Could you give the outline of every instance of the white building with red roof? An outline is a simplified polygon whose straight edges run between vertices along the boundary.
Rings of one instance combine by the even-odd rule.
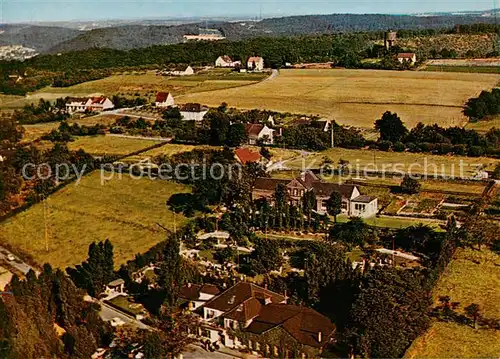
[[[413,65],[417,62],[417,58],[415,53],[399,53],[397,56],[397,58],[400,63],[409,62]]]
[[[267,125],[257,124],[245,124],[245,130],[247,134],[250,145],[255,145],[261,140],[265,144],[274,144],[274,136],[275,130],[271,129]]]
[[[262,156],[257,152],[253,151],[248,148],[239,148],[235,150],[235,157],[238,162],[239,162],[243,165],[253,162],[257,163],[261,161],[262,160]]]
[[[262,57],[254,56],[255,57],[250,57],[247,62],[247,69],[249,70],[258,71],[262,71],[264,68],[264,60]]]
[[[215,67],[228,68],[233,68],[239,65],[241,65],[241,61],[233,61],[232,58],[226,55],[222,56],[219,56],[215,62]]]
[[[156,107],[164,107],[162,108],[168,107],[176,105],[175,104],[174,98],[171,93],[167,92],[158,92],[156,96],[156,98],[155,103]]]
[[[93,97],[89,98],[86,104],[86,110],[94,112],[100,112],[113,109],[115,107],[112,101],[108,98],[103,96],[98,96],[100,97]]]

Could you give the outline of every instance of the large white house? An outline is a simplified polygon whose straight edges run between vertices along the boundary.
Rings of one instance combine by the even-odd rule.
[[[261,57],[250,57],[247,62],[247,69],[249,70],[258,71],[262,71],[264,68],[264,59]]]
[[[156,98],[155,103],[156,107],[167,107],[174,106],[175,104],[174,98],[171,93],[163,92],[158,92],[156,96]]]
[[[239,65],[241,65],[241,61],[233,61],[232,58],[226,55],[222,56],[219,56],[216,61],[215,63],[215,67],[229,68],[233,68]]]
[[[188,121],[194,121],[198,122],[203,120],[204,116],[208,113],[208,107],[202,105],[197,103],[189,103],[182,105],[180,108],[180,112],[183,118],[183,120]]]
[[[98,97],[84,98],[69,98],[66,104],[66,111],[71,114],[78,112],[83,112],[87,111],[100,112],[113,109],[115,107],[112,101],[108,98],[103,96]]]
[[[397,56],[398,61],[402,64],[406,62],[410,62],[412,66],[413,65],[417,62],[417,58],[415,53],[399,53]]]
[[[275,130],[271,129],[267,125],[257,124],[245,124],[245,128],[248,138],[250,145],[256,145],[260,139],[264,144],[274,144],[274,136]]]

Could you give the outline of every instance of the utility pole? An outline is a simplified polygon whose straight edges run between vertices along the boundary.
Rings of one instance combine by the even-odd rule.
[[[334,148],[335,143],[334,142],[334,131],[333,127],[334,127],[332,122],[330,123],[331,131],[331,148]]]
[[[47,253],[49,250],[49,242],[48,244],[49,238],[48,228],[47,217],[47,209],[48,211],[47,204],[47,200],[44,194],[43,197],[43,205],[44,225],[44,230],[45,248]]]

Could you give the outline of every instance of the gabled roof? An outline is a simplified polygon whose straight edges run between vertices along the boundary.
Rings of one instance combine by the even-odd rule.
[[[264,127],[264,125],[260,124],[245,124],[245,131],[246,131],[248,136],[258,136]]]
[[[78,103],[85,104],[88,100],[88,98],[78,97],[69,97],[66,102],[66,104],[73,103]]]
[[[312,187],[314,189],[317,196],[325,197],[329,197],[333,192],[339,192],[342,196],[342,197],[350,199],[351,198],[356,187],[355,185],[343,184],[338,184],[319,182],[315,182]]]
[[[377,199],[377,197],[364,195],[360,195],[352,200],[352,202],[365,203],[370,203],[375,200]]]
[[[158,92],[156,96],[156,102],[161,102],[159,103],[165,102],[168,98],[170,94],[169,92]]]
[[[414,53],[398,53],[397,57],[400,58],[404,58],[411,59],[415,56],[417,55]]]
[[[208,111],[208,107],[202,105],[198,103],[189,103],[185,104],[180,107],[180,111],[185,112],[201,112]]]
[[[319,348],[324,346],[335,331],[335,326],[328,318],[313,310],[305,307],[283,304],[270,304],[262,307],[259,314],[245,330],[258,335],[278,327],[282,328],[301,344]],[[321,333],[321,342],[320,340],[318,333]]]
[[[103,105],[107,98],[103,96],[99,96],[101,97],[94,97],[90,98],[90,104],[93,105]]]
[[[260,62],[262,59],[262,57],[256,56],[252,57],[251,56],[248,60],[248,62]]]
[[[221,59],[227,63],[231,63],[234,61],[227,55],[223,55],[225,56],[220,56]]]
[[[225,313],[224,316],[229,315],[229,317],[239,321],[246,321],[252,319],[257,310],[260,308],[257,304],[258,301],[261,306],[266,298],[272,303],[280,303],[284,301],[286,297],[268,290],[251,283],[240,282],[205,304],[204,307],[217,310]]]
[[[239,149],[235,150],[235,154],[240,162],[244,165],[251,162],[259,162],[261,158],[261,155],[257,152],[251,151],[250,149],[246,148],[237,148]]]
[[[218,295],[220,291],[217,286],[210,284],[187,284],[180,288],[179,297],[181,298],[191,300],[199,300],[201,294]]]
[[[279,179],[260,177],[262,178],[257,178],[255,182],[254,188],[260,190],[273,191],[273,193],[278,185],[278,184],[282,184],[286,186],[291,181],[289,180],[283,179]]]

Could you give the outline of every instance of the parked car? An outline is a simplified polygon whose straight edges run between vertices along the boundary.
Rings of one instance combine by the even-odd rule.
[[[115,318],[112,318],[110,322],[113,327],[116,327],[124,325],[126,323],[123,320],[118,317],[113,317]]]

